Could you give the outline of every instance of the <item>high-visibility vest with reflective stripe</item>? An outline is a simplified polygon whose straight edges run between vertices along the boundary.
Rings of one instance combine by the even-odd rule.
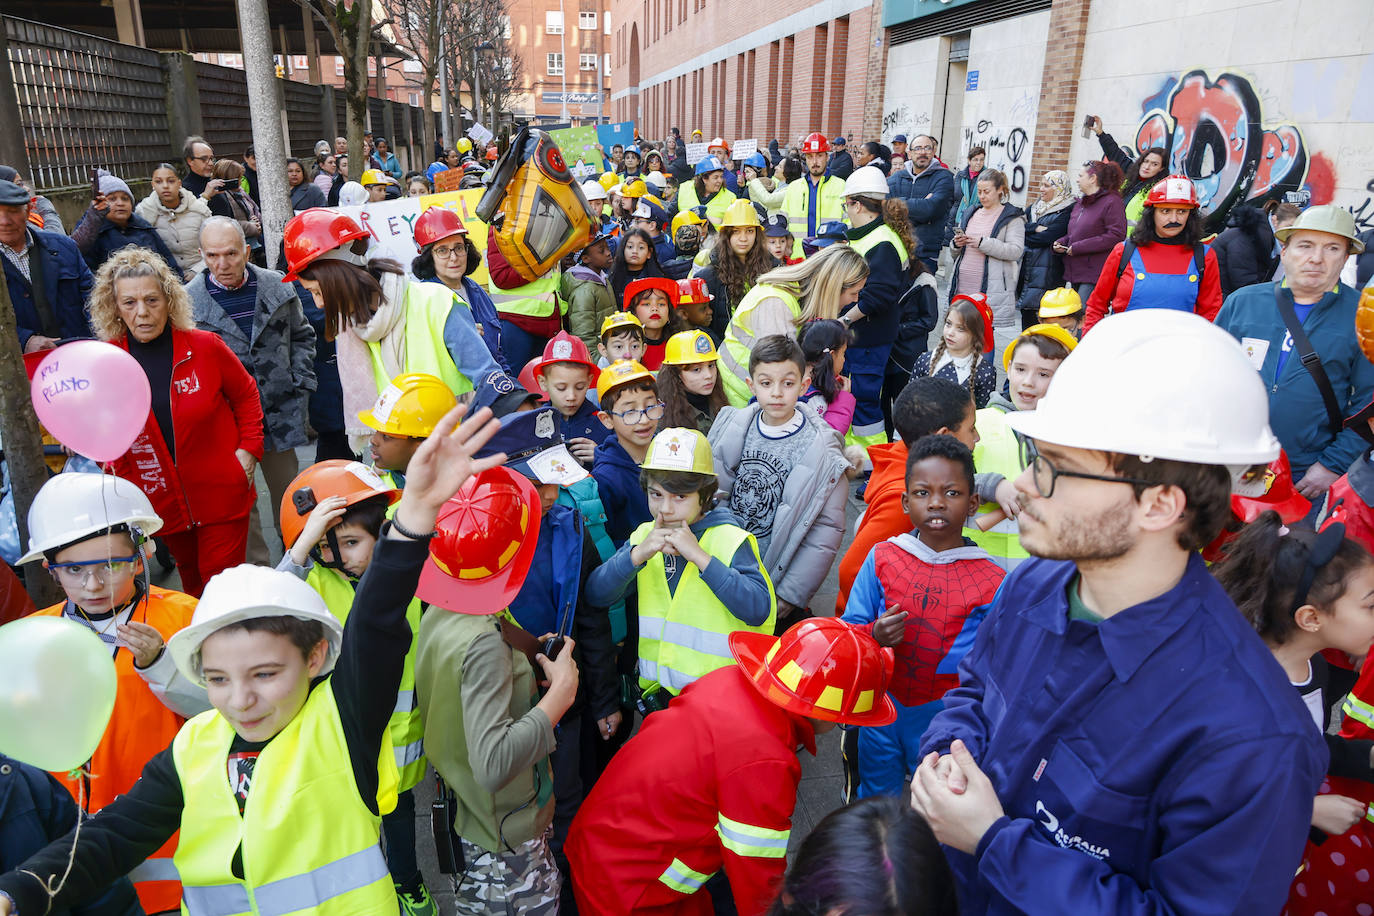
[[[84,798],[85,810],[94,814],[120,795],[128,792],[139,778],[146,763],[173,741],[185,721],[161,702],[137,672],[131,651],[120,647],[114,654],[116,677],[115,705],[101,741],[89,760],[90,777],[70,778],[67,772],[53,773],[76,798]],[[175,835],[131,875],[144,911],[152,913],[175,909],[181,899],[181,889],[172,860],[178,842]],[[156,629],[165,641],[190,624],[197,600],[186,594],[154,586],[130,617],[131,621],[146,623]],[[65,602],[38,611],[36,615],[60,617],[64,609]]]
[[[1344,715],[1355,719],[1368,727],[1374,728],[1374,707],[1357,697],[1352,693],[1346,696],[1342,706],[1342,711]]]
[[[556,314],[566,314],[567,306],[558,295],[561,278],[561,272],[554,270],[534,281],[513,289],[500,289],[489,279],[488,290],[498,312],[526,316],[532,318],[549,318]]]
[[[803,257],[802,239],[809,235],[808,221],[811,185],[809,175],[805,175],[800,179],[788,184],[783,199],[782,210],[788,217],[789,228],[794,238],[793,257]],[[815,221],[818,228],[821,222],[831,220],[845,220],[844,201],[844,180],[836,176],[826,176],[820,184],[818,191],[818,213]]]
[[[255,763],[251,788],[241,815],[226,775],[226,761],[235,731],[216,710],[192,718],[177,736],[171,747],[184,798],[180,843],[174,859],[183,883],[182,913],[186,916],[396,916],[398,899],[379,844],[381,817],[369,811],[360,796],[330,679],[313,689],[298,714],[262,750]],[[378,760],[379,784],[376,801],[382,814],[395,809],[398,780],[389,739],[385,734]],[[244,879],[236,878],[231,868],[239,852]]]
[[[662,553],[656,553],[637,574],[637,590],[639,601],[639,671],[641,688],[657,683],[676,695],[688,684],[713,670],[735,664],[727,643],[730,632],[742,631],[772,634],[776,618],[776,599],[769,581],[770,611],[767,620],[754,627],[734,616],[702,580],[698,568],[680,557],[676,561],[684,566],[675,591],[670,594]],[[747,542],[763,570],[755,539],[745,530],[729,523],[708,528],[700,540],[703,551],[729,567],[739,547]],[[630,538],[631,546],[641,544],[655,526],[648,521],[637,528]]]
[[[880,244],[889,243],[894,247],[899,255],[903,272],[909,268],[909,254],[901,239],[891,227],[885,223],[860,238],[850,242],[851,247],[867,259],[868,252]]]
[[[751,396],[745,380],[749,377],[750,354],[757,340],[750,322],[750,314],[763,299],[776,298],[784,302],[796,319],[801,315],[800,302],[796,295],[779,287],[765,284],[755,284],[744,296],[733,312],[720,352],[722,371],[720,375],[730,404],[737,407],[746,406]]]
[[[415,640],[420,626],[421,602],[413,598],[407,608],[407,620],[412,632],[411,646],[405,657],[403,672],[395,707],[389,722],[389,729],[394,749],[394,759],[399,772],[399,791],[408,791],[424,778],[426,763],[423,753],[423,721],[415,697]],[[335,617],[345,624],[353,603],[356,589],[342,573],[316,562],[307,573],[306,582],[319,594]]]
[[[737,196],[727,188],[723,187],[705,204],[707,217],[717,224],[723,219],[724,215],[730,204],[736,200]],[[700,205],[700,201],[696,193],[694,182],[685,182],[679,186],[679,191],[677,199],[677,209],[679,213]]]
[[[423,373],[438,377],[458,396],[474,389],[471,381],[459,371],[444,342],[444,328],[452,307],[463,302],[451,290],[439,284],[412,282],[407,285],[405,297],[405,358],[402,373]],[[392,379],[383,365],[379,343],[367,342],[378,392],[383,392]]]
[[[1005,412],[994,406],[976,411],[976,426],[980,439],[973,451],[975,465],[980,472],[997,472],[1012,481],[1022,472],[1019,443],[1014,433],[1005,421]],[[1006,518],[984,533],[973,526],[965,527],[964,534],[988,552],[993,561],[1008,572],[1031,556],[1019,541],[1019,527],[1014,519]],[[996,502],[988,502],[980,505],[978,514],[983,515],[1001,509]]]

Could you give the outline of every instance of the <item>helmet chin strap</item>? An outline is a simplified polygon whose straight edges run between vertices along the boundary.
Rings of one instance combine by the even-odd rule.
[[[319,564],[342,573],[349,575],[342,562],[340,550],[335,532],[335,527],[331,527],[324,534],[334,560],[325,560],[317,545],[311,548],[310,555]]]

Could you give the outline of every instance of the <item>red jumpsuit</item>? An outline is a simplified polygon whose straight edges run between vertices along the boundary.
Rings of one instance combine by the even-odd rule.
[[[796,748],[815,752],[814,730],[808,720],[766,701],[737,666],[712,672],[687,686],[668,708],[649,717],[640,732],[614,758],[580,808],[565,846],[580,912],[605,916],[712,914],[710,895],[700,889],[709,877],[724,867],[740,916],[761,916],[772,903],[784,872],[791,821],[801,770]]]

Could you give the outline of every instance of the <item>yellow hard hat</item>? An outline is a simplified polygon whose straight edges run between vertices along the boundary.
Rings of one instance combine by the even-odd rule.
[[[388,435],[416,438],[427,437],[442,418],[457,405],[456,397],[443,381],[432,375],[416,373],[399,375],[383,390],[371,409],[359,413],[359,419],[367,426]]]
[[[601,401],[611,389],[640,380],[654,381],[654,375],[637,361],[629,360],[619,360],[602,370],[597,382],[597,391],[598,401]]]
[[[455,146],[456,152],[463,153],[470,152],[473,148],[472,142],[468,137],[463,137],[458,140]]]
[[[649,446],[641,469],[671,472],[685,472],[715,476],[715,471],[712,452],[708,439],[698,429],[678,428],[669,428],[656,433]]]
[[[359,182],[365,187],[375,185],[383,185],[388,183],[384,173],[377,169],[369,169],[364,171]]]
[[[599,177],[598,181],[604,189],[608,191],[619,183],[618,177],[612,172],[605,172]]]
[[[628,197],[639,198],[645,196],[648,192],[646,183],[641,179],[636,178],[623,184],[620,192],[622,196]]]
[[[663,365],[689,365],[719,360],[719,356],[716,347],[708,334],[699,330],[689,330],[675,334],[666,342],[665,353],[662,361]]]
[[[718,228],[760,228],[761,224],[756,210],[751,202],[745,199],[737,199],[726,208]]]
[[[691,225],[698,226],[706,224],[705,218],[701,216],[693,209],[687,209],[680,212],[673,217],[671,224],[671,234],[674,238],[679,230],[683,225]]]
[[[1070,333],[1063,328],[1052,324],[1038,324],[1024,330],[1005,348],[1003,357],[1004,371],[1008,370],[1016,347],[1028,338],[1034,336],[1045,336],[1062,344],[1071,353],[1078,343],[1077,339]]]
[[[634,326],[643,329],[643,323],[633,312],[624,311],[613,313],[602,321],[598,337],[604,338],[609,331],[624,326]]]
[[[1080,295],[1071,285],[1065,287],[1050,289],[1042,295],[1039,307],[1038,317],[1042,319],[1069,316],[1082,311],[1084,307]]]

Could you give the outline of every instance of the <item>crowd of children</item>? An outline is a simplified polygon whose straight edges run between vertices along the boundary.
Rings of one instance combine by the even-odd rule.
[[[675,215],[646,187],[637,148],[613,188],[590,182],[611,210],[560,276],[566,319],[511,381],[457,393],[435,374],[399,374],[356,419],[371,431],[365,460],[320,461],[292,480],[279,507],[284,554],[276,569],[242,566],[210,579],[201,600],[150,584],[144,551],[161,522],[143,493],[118,476],[64,473],[43,487],[29,512],[29,560],[41,560],[66,595],[45,613],[93,630],[111,650],[119,682],[111,725],[84,769],[50,776],[0,756],[0,780],[23,804],[0,800],[0,913],[432,915],[440,909],[420,866],[416,799],[433,773],[433,845],[460,914],[851,914],[1055,912],[1366,912],[1374,902],[1374,672],[1361,667],[1374,636],[1374,467],[1368,452],[1337,482],[1317,532],[1267,426],[1264,390],[1233,340],[1193,314],[1139,308],[1103,320],[1080,346],[1084,307],[1074,288],[1047,290],[1033,322],[996,353],[992,312],[983,293],[954,296],[931,351],[917,353],[886,409],[895,439],[865,447],[854,440],[853,328],[871,266],[838,228],[799,247],[785,218],[732,194],[712,157]],[[838,725],[848,804],[793,843],[801,750]],[[1205,368],[1209,383],[1190,395],[1117,381],[1165,364]],[[768,194],[766,160],[744,175],[748,193]],[[832,568],[839,573],[835,607],[814,606]],[[1349,421],[1374,449],[1374,408]]]

